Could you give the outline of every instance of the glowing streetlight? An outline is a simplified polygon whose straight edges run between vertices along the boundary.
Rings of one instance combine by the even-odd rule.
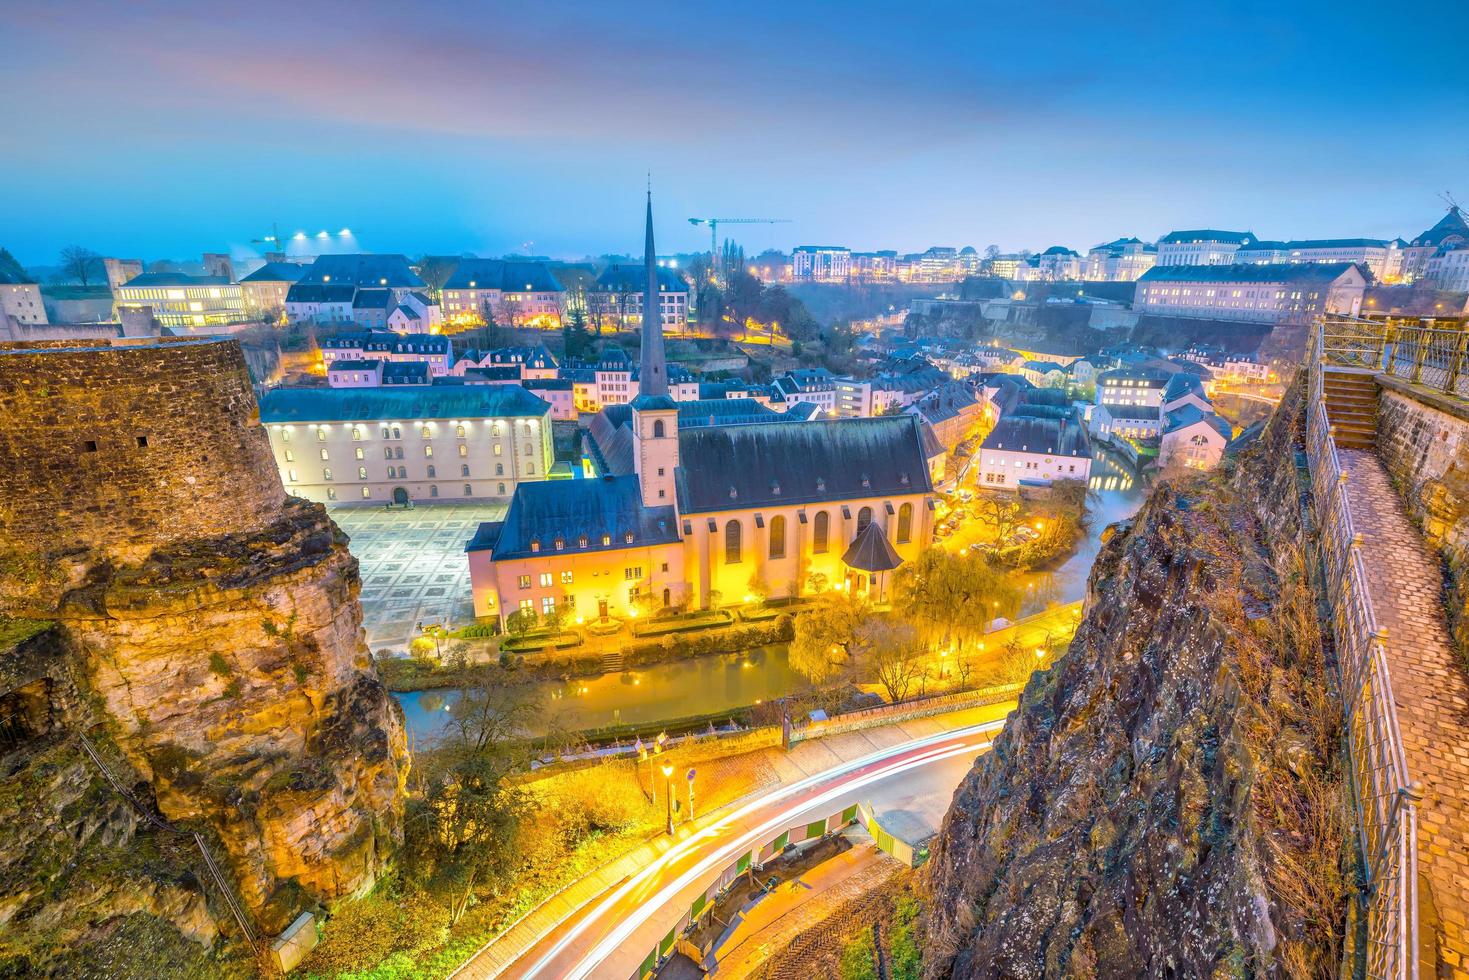
[[[674,768],[670,765],[665,764],[660,767],[665,777],[666,815],[666,830],[669,835],[674,835],[674,827],[672,813],[671,776]]]

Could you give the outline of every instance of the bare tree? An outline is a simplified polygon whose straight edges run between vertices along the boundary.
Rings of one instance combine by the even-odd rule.
[[[881,683],[892,701],[901,701],[923,682],[927,673],[927,649],[914,628],[909,624],[873,618],[863,624],[857,641],[859,662]]]
[[[64,247],[60,254],[60,268],[67,277],[78,281],[83,286],[89,285],[89,280],[95,273],[102,257],[98,253],[79,245]]]

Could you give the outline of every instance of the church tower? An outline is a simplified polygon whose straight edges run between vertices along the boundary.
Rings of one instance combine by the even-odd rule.
[[[679,464],[678,409],[669,394],[662,324],[661,301],[654,238],[650,190],[647,203],[645,239],[645,278],[638,394],[631,403],[634,444],[634,467],[639,480],[644,507],[675,505],[675,471]]]

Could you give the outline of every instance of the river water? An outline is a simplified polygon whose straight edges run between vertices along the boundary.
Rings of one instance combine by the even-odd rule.
[[[804,682],[789,666],[786,647],[777,645],[734,654],[696,658],[633,671],[538,685],[559,722],[579,730],[623,724],[635,724],[721,712],[784,696]],[[1133,515],[1146,495],[1135,475],[1121,460],[1099,447],[1095,449],[1090,485],[1095,492],[1089,531],[1072,556],[1054,569],[1019,575],[1026,592],[1020,615],[1042,611],[1050,602],[1069,603],[1083,598],[1090,569],[1101,547],[1101,534],[1109,524]],[[416,745],[436,736],[448,718],[446,709],[458,695],[453,689],[395,694],[404,711]]]

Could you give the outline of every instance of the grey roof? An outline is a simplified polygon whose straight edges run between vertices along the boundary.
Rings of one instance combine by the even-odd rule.
[[[1119,368],[1102,372],[1098,377],[1098,385],[1103,386],[1113,384],[1126,380],[1143,383],[1131,385],[1132,387],[1165,388],[1171,376],[1163,371],[1149,368]]]
[[[371,331],[347,333],[321,339],[318,345],[324,350],[353,350],[436,355],[448,355],[452,350],[450,337],[443,335],[419,334],[402,334],[391,331],[375,330]]]
[[[377,359],[362,359],[343,358],[332,360],[328,366],[329,372],[344,370],[375,370],[384,362]]]
[[[902,564],[903,559],[896,551],[877,522],[873,521],[868,523],[856,536],[843,555],[843,561],[848,567],[869,572],[890,571]]]
[[[1123,405],[1105,404],[1099,407],[1105,408],[1108,414],[1115,419],[1138,421],[1156,421],[1159,417],[1160,409],[1155,406]]]
[[[432,383],[429,364],[425,362],[397,362],[389,361],[383,365],[382,380],[382,385],[428,385]]]
[[[923,396],[910,406],[910,410],[915,410],[931,423],[936,424],[958,416],[966,409],[976,406],[978,402],[973,392],[968,386],[952,381],[941,385],[933,391]]]
[[[598,276],[594,284],[597,292],[624,292],[630,294],[642,294],[646,284],[646,272],[643,263],[611,264]],[[665,267],[655,267],[657,280],[660,291],[669,292],[686,292],[691,287],[676,270]]]
[[[350,283],[310,284],[298,281],[287,290],[286,303],[350,303],[354,299],[356,287]]]
[[[493,259],[470,258],[462,260],[442,287],[447,290],[498,290],[506,292],[558,292],[564,289],[544,263]]]
[[[1270,283],[1300,281],[1331,281],[1357,267],[1355,263],[1345,262],[1328,263],[1280,263],[1166,266],[1155,266],[1140,276],[1138,282],[1229,282]]]
[[[1233,436],[1232,428],[1226,420],[1214,413],[1201,411],[1197,406],[1189,404],[1167,413],[1163,432],[1172,432],[1202,422],[1208,425],[1221,435],[1228,442]]]
[[[678,542],[677,516],[673,506],[645,507],[636,475],[614,477],[530,482],[518,485],[503,522],[483,523],[465,551],[493,550],[495,560],[522,558],[535,554],[555,554],[558,539],[564,553],[587,553]]]
[[[677,470],[680,512],[692,513],[926,492],[931,490],[927,461],[923,453],[918,419],[910,415],[886,417],[679,428],[681,466]]]
[[[126,287],[143,287],[176,286],[186,287],[231,285],[230,279],[225,276],[200,276],[169,272],[144,273],[129,280],[122,285]]]
[[[1013,414],[1001,418],[982,443],[983,449],[1027,452],[1054,456],[1089,457],[1091,453],[1090,443],[1084,427],[1074,416],[1062,419]]]
[[[539,418],[549,414],[550,405],[518,385],[485,385],[481,386],[429,387],[412,390],[375,388],[277,388],[267,391],[260,402],[260,418],[265,423],[297,423],[432,419],[466,419],[500,417],[522,417]]]
[[[300,264],[288,262],[267,262],[260,268],[240,279],[240,283],[273,282],[297,282],[303,275],[306,267]]]
[[[392,303],[392,291],[385,287],[378,288],[363,288],[356,291],[352,305],[354,310],[367,309],[386,310]]]
[[[1158,244],[1173,244],[1203,242],[1248,245],[1256,240],[1252,232],[1237,232],[1212,229],[1174,231],[1160,238]]]
[[[1411,244],[1415,246],[1440,246],[1448,239],[1456,237],[1469,238],[1469,223],[1465,219],[1461,208],[1456,206],[1450,208],[1443,218],[1432,227],[1415,238]]]
[[[324,255],[317,258],[298,280],[298,284],[346,284],[365,287],[424,288],[426,284],[411,268],[404,254],[377,254]]]
[[[1169,378],[1164,390],[1163,398],[1165,402],[1172,401],[1193,392],[1204,398],[1204,391],[1201,378],[1195,373],[1180,371]]]
[[[1386,248],[1390,242],[1385,240],[1362,238],[1347,238],[1343,239],[1297,240],[1263,242],[1257,242],[1252,245],[1243,247],[1238,251],[1312,249],[1333,248],[1372,247]]]
[[[1073,250],[1062,246],[1056,245],[1045,250],[1041,255],[1066,255],[1077,256],[1078,254]]]

